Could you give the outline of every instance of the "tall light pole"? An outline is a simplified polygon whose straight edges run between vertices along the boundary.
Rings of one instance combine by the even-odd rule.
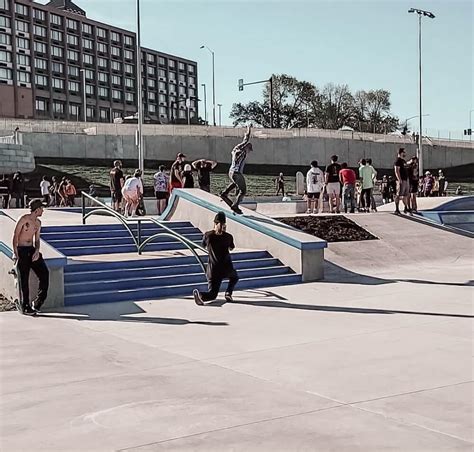
[[[85,69],[80,69],[80,71],[82,82],[83,105],[83,121],[86,122],[87,120],[87,114],[86,95],[86,78]]]
[[[472,141],[472,112],[474,112],[474,109],[471,109],[469,115],[469,121],[470,137],[470,141]]]
[[[419,65],[419,128],[418,151],[418,156],[420,173],[423,174],[423,159],[422,136],[422,120],[423,116],[422,111],[422,27],[421,29],[422,21],[422,16],[434,19],[435,15],[431,12],[414,8],[408,9],[408,13],[414,13],[418,14],[418,21],[419,37],[418,41]]]
[[[199,48],[204,49],[206,49],[211,53],[212,57],[212,75],[213,95],[213,125],[216,126],[216,110],[215,89],[215,56],[214,51],[212,51],[207,45],[203,45]]]
[[[220,128],[222,124],[221,123],[221,110],[222,104],[217,104],[219,109],[219,126]]]
[[[206,84],[201,84],[202,88],[203,86],[204,94],[204,101],[205,119],[205,124],[208,125],[207,114],[207,97]]]
[[[142,173],[144,172],[144,159],[143,138],[142,134],[143,112],[142,83],[142,71],[141,62],[142,58],[141,51],[141,38],[140,15],[140,0],[136,0],[137,31],[136,51],[137,81],[137,117],[138,115],[137,122],[138,126],[137,131],[137,139],[136,141],[138,149],[138,166]]]

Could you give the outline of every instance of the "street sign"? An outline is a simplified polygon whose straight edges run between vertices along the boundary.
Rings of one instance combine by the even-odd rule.
[[[470,129],[464,129],[464,135],[466,135],[471,136],[472,134],[472,129],[468,128]]]
[[[243,91],[244,89],[244,81],[243,79],[239,79],[238,81],[238,85],[239,91]]]

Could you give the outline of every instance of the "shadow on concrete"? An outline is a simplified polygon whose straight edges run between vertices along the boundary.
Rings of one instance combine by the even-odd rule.
[[[125,322],[172,325],[180,326],[185,325],[224,326],[228,326],[228,322],[195,321],[179,318],[175,318],[140,316],[133,316],[133,314],[141,314],[147,312],[133,302],[119,302],[108,304],[84,305],[64,308],[64,311],[56,312],[49,310],[39,315],[45,318],[54,318],[66,320],[89,321],[104,321]]]

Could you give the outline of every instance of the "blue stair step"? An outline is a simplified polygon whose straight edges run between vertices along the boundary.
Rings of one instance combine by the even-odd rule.
[[[62,232],[85,231],[103,231],[126,230],[122,223],[116,222],[118,223],[102,224],[71,225],[65,226],[46,226],[42,228],[42,232]],[[167,222],[162,223],[171,229],[178,228],[194,227],[191,222],[181,221],[175,221]],[[142,230],[159,228],[159,226],[153,223],[142,223]],[[138,228],[133,222],[128,225],[134,229]]]

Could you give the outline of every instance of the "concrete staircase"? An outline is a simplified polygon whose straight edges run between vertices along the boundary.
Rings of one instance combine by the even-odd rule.
[[[206,291],[207,283],[201,267],[194,256],[183,255],[170,257],[136,258],[136,254],[125,260],[103,260],[91,262],[83,262],[73,258],[79,256],[122,253],[136,253],[136,247],[126,228],[121,224],[53,226],[45,227],[42,231],[42,238],[65,255],[71,257],[68,264],[64,269],[64,306],[94,303],[105,303],[123,301],[136,301],[166,297],[189,296],[194,288]],[[300,283],[302,278],[267,252],[256,250],[236,252],[232,254],[234,265],[239,275],[239,289],[268,287]],[[197,243],[202,240],[202,232],[188,222],[165,222],[168,227]],[[145,251],[163,251],[182,250],[185,246],[169,237],[163,237],[147,246]],[[160,231],[159,226],[152,224],[142,224],[142,238],[148,237]],[[221,288],[225,291],[226,280]],[[207,254],[202,260],[207,263]]]

